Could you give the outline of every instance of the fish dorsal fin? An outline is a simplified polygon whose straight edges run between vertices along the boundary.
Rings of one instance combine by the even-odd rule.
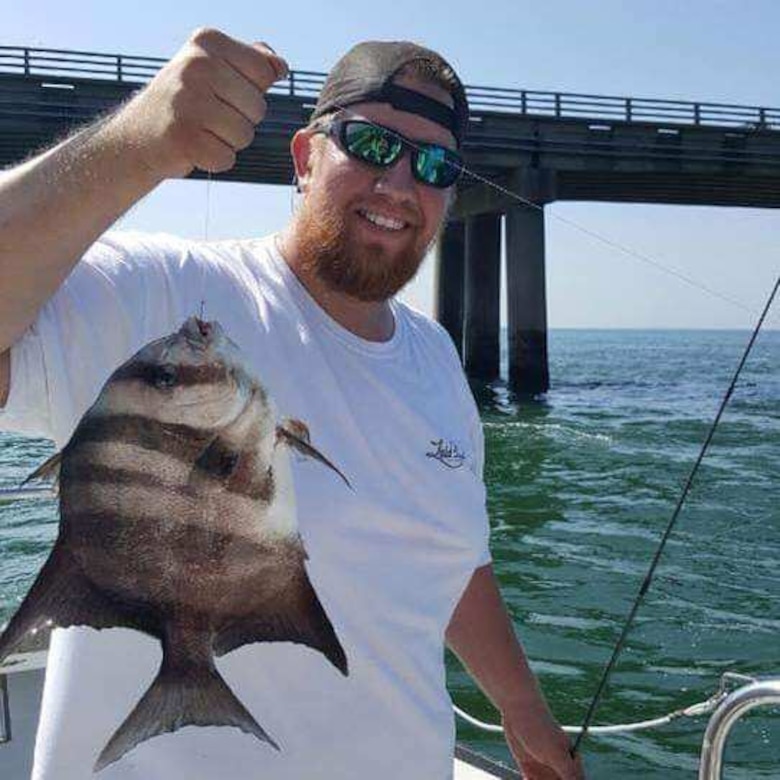
[[[22,483],[23,486],[32,481],[51,481],[54,488],[58,490],[62,458],[62,452],[58,452],[48,459],[26,478]]]
[[[322,463],[339,475],[348,487],[352,488],[350,482],[340,470],[311,444],[309,430],[305,423],[293,418],[287,418],[276,428],[276,443],[285,445],[308,457],[312,458]]]

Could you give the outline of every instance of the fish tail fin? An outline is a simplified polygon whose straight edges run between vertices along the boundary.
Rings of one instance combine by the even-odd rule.
[[[233,726],[255,736],[279,750],[279,746],[259,725],[238,699],[214,667],[180,669],[169,665],[164,660],[160,671],[152,684],[127,718],[113,735],[97,759],[94,769],[96,773],[119,759],[138,744],[154,736],[175,731],[187,725]]]

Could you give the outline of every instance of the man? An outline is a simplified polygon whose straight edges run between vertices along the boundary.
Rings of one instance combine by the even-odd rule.
[[[454,728],[444,681],[442,642],[446,640],[502,714],[509,746],[528,778],[579,778],[583,771],[568,755],[569,742],[552,718],[512,630],[490,564],[481,470],[482,442],[478,416],[452,346],[443,330],[391,297],[412,277],[439,230],[453,196],[452,163],[467,123],[465,95],[455,73],[437,54],[410,44],[361,44],[345,56],[329,76],[309,126],[295,134],[291,150],[303,203],[286,231],[267,240],[200,243],[167,237],[105,232],[123,212],[162,181],[200,169],[216,172],[229,169],[265,114],[264,92],[287,72],[287,63],[264,44],[245,45],[215,30],[198,30],[147,87],[115,113],[38,157],[4,173],[0,185],[0,426],[51,437],[62,446],[112,370],[148,341],[173,331],[204,299],[208,318],[218,319],[242,350],[284,413],[307,421],[314,440],[349,476],[356,493],[350,497],[305,463],[295,464],[300,527],[310,558],[308,572],[349,658],[350,675],[345,679],[308,649],[287,643],[246,646],[219,661],[225,677],[282,750],[277,752],[232,728],[189,728],[148,741],[102,771],[103,778],[273,778],[277,780],[372,778],[429,780],[451,776]],[[81,780],[89,776],[96,754],[152,678],[160,655],[155,642],[135,631],[70,628],[52,639],[33,776],[38,780]],[[442,441],[460,467],[448,468],[430,447]]]

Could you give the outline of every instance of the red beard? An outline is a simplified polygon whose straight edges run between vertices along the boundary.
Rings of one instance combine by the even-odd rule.
[[[428,247],[420,245],[418,227],[404,228],[410,234],[405,246],[391,252],[382,242],[373,243],[353,237],[345,217],[356,212],[354,207],[338,208],[330,201],[312,192],[303,202],[296,220],[296,244],[302,269],[318,278],[330,289],[367,302],[385,301],[391,298],[413,278],[421,265]]]

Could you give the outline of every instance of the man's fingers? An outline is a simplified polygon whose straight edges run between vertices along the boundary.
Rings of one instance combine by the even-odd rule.
[[[520,764],[525,780],[584,780],[584,775],[580,767],[574,768],[573,764],[564,767],[558,766],[554,768],[545,763],[539,762],[530,755],[526,755],[521,759]]]
[[[271,46],[265,42],[256,42],[252,45],[267,55],[277,74],[277,80],[279,80],[287,77],[289,73],[289,66],[285,59],[279,56]]]
[[[228,36],[220,31],[209,28],[203,28],[193,33],[191,41],[210,54],[223,59],[261,90],[265,91],[286,72],[281,64],[285,61],[269,49],[245,44]]]
[[[206,122],[204,128],[222,140],[235,151],[239,151],[250,145],[254,137],[255,131],[255,124],[251,122],[241,113],[231,106],[225,103],[219,97],[215,95],[215,110],[210,112]]]
[[[577,754],[574,758],[575,768],[575,774],[574,776],[575,780],[585,780],[585,773],[581,755]]]
[[[548,754],[538,757],[529,751],[513,734],[509,733],[507,737],[507,741],[514,756],[526,780],[584,780],[585,776],[579,754],[573,760],[569,754],[570,747],[569,740],[561,734],[562,738],[560,742],[561,752],[555,751],[552,755]]]
[[[164,171],[166,176],[183,176],[195,167],[214,172],[227,171],[235,162],[235,154],[252,143],[257,125],[265,118],[267,108],[265,93],[269,86],[287,71],[286,63],[266,44],[245,44],[215,29],[201,28],[193,33],[177,54],[128,105],[127,116],[133,115],[148,128],[150,162]]]
[[[520,766],[525,780],[561,780],[561,776],[553,769],[541,763],[535,761],[527,757],[521,762]],[[569,780],[569,778],[564,779]]]
[[[262,91],[242,74],[231,66],[229,67],[216,69],[211,77],[213,90],[216,96],[246,117],[248,121],[256,125],[264,118],[266,110],[266,102]]]
[[[197,168],[213,173],[219,173],[229,170],[235,165],[236,155],[233,148],[208,130],[202,130],[199,135],[197,154],[193,162]]]

